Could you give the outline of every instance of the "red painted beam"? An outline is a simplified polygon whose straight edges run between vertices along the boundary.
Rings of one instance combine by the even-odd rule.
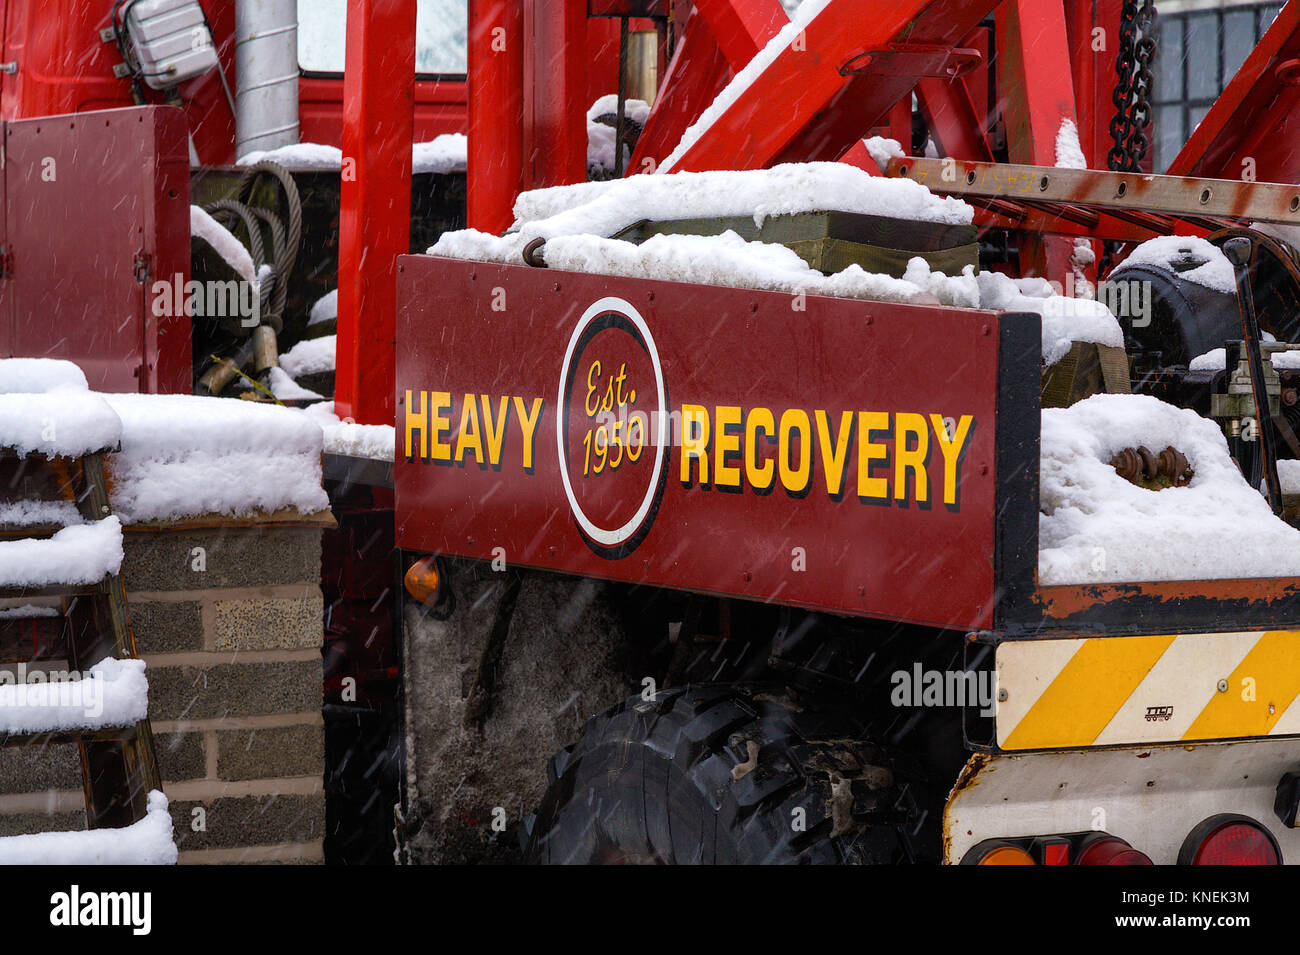
[[[342,144],[343,162],[339,225],[339,298],[335,384],[335,413],[364,424],[388,424],[394,421],[395,298],[396,256],[409,252],[415,56],[415,0],[348,0]]]
[[[778,0],[695,0],[695,9],[734,71],[739,71],[789,20]]]
[[[936,78],[924,78],[919,81],[916,91],[920,109],[942,156],[972,161],[992,162],[993,155],[983,130],[984,118],[978,115],[966,87],[960,79],[948,80]]]
[[[998,80],[1010,163],[1050,166],[1057,165],[1057,137],[1065,120],[1077,123],[1069,46],[1062,0],[1006,0],[997,10]],[[1020,245],[1020,269],[1024,275],[1038,275],[1061,282],[1070,269],[1073,242],[1054,238],[1039,239],[1026,235]]]
[[[525,0],[532,23],[532,45],[525,55],[531,57],[531,67],[526,69],[531,82],[531,120],[525,124],[525,188],[539,188],[587,181],[587,135],[585,114],[587,109],[587,8],[585,0]]]
[[[1064,6],[1070,62],[1073,68],[1075,101],[1080,144],[1090,168],[1107,169],[1107,155],[1113,144],[1108,125],[1115,112],[1112,98],[1116,80],[1115,60],[1118,52],[1119,28],[1123,0],[1064,0]]]
[[[1300,2],[1293,0],[1286,5],[1169,167],[1168,174],[1238,179],[1250,171],[1258,181],[1294,183],[1300,180]]]
[[[522,3],[517,0],[471,0],[469,10],[468,88],[469,92],[467,215],[469,227],[497,235],[513,223],[512,207],[521,187],[523,171],[524,115],[524,51],[526,43]]]
[[[918,77],[942,68],[943,50],[956,46],[996,4],[996,0],[901,0],[884,6],[872,0],[831,0],[801,29],[787,28],[784,47],[745,85],[738,80],[723,93],[727,103],[673,166],[674,171],[763,168],[782,161],[835,160],[915,87]]]
[[[692,14],[678,43],[629,163],[628,174],[652,173],[680,140],[684,132],[713,100],[733,74],[726,58],[698,15]]]

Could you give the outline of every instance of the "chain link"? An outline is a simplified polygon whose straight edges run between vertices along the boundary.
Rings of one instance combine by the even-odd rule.
[[[1151,145],[1146,133],[1152,117],[1149,97],[1153,83],[1151,64],[1156,49],[1155,30],[1156,12],[1154,0],[1124,0],[1121,12],[1119,50],[1116,61],[1116,83],[1112,98],[1116,113],[1110,123],[1109,130],[1114,143],[1107,156],[1107,167],[1116,171],[1137,172]]]

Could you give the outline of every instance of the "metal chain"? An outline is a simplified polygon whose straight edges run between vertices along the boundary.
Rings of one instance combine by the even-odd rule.
[[[1153,82],[1150,65],[1156,49],[1154,29],[1156,17],[1155,0],[1124,0],[1121,12],[1119,47],[1116,63],[1116,83],[1112,98],[1116,111],[1109,128],[1114,144],[1108,153],[1107,164],[1111,170],[1137,172],[1150,144],[1145,131],[1151,120],[1150,94]]]
[[[1153,117],[1149,97],[1153,84],[1151,62],[1156,50],[1155,29],[1156,13],[1155,0],[1129,0],[1124,0],[1121,11],[1119,49],[1116,61],[1116,83],[1112,98],[1116,113],[1109,124],[1109,131],[1114,143],[1107,156],[1107,167],[1113,171],[1138,172],[1151,144],[1145,132]],[[1098,270],[1099,277],[1105,275],[1120,246],[1118,242],[1106,242]]]

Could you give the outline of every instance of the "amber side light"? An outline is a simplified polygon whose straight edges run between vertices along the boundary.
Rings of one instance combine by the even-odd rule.
[[[409,595],[417,601],[427,606],[432,606],[437,603],[439,595],[439,576],[435,557],[429,556],[416,561],[404,575],[404,586]]]

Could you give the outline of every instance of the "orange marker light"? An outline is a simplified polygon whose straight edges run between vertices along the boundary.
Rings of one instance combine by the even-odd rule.
[[[432,606],[437,603],[439,594],[439,576],[436,564],[436,558],[429,556],[419,560],[408,569],[404,576],[404,587],[413,599],[427,606]]]
[[[983,855],[979,860],[978,865],[1032,865],[1036,864],[1028,852],[1016,846],[1007,845],[995,848]]]

